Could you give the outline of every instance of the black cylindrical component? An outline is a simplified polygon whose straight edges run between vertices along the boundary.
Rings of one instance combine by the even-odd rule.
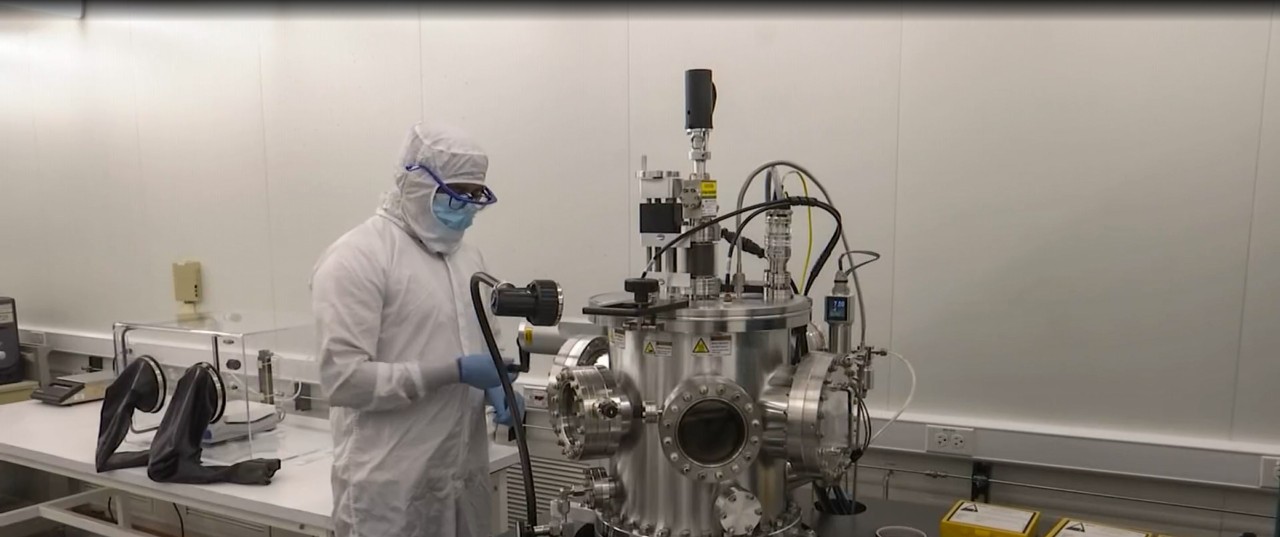
[[[686,114],[685,129],[712,129],[712,116],[715,104],[715,89],[712,80],[712,72],[708,69],[690,69],[685,72],[685,94]]]
[[[484,314],[479,284],[484,283],[495,287],[497,280],[487,273],[479,272],[472,275],[470,282],[470,293],[474,311],[487,347],[494,362],[509,411],[513,417],[513,429],[521,465],[523,486],[527,505],[526,520],[528,524],[536,525],[538,512],[532,469],[531,459],[524,429],[523,416],[521,416],[510,376],[503,373],[506,368],[490,324],[490,319]],[[498,288],[494,287],[495,296]],[[491,309],[494,302],[491,298]]]
[[[686,254],[687,272],[693,276],[715,276],[715,243],[696,243],[690,245],[686,250]]]
[[[535,280],[525,287],[501,286],[494,289],[491,299],[491,310],[496,316],[509,317],[523,317],[535,326],[553,326],[560,320],[563,304],[561,287],[555,282],[550,280]]]

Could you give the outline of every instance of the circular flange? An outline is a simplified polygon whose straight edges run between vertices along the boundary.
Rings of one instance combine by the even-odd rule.
[[[572,459],[607,457],[615,453],[620,442],[630,430],[636,415],[629,398],[619,390],[612,371],[601,366],[588,365],[562,368],[547,387],[548,403],[553,427],[564,454]]]
[[[560,348],[554,360],[548,378],[549,383],[557,382],[557,377],[562,369],[570,367],[595,365],[601,357],[607,357],[609,352],[609,340],[602,336],[574,336],[566,339]]]
[[[137,410],[150,414],[158,413],[164,406],[167,394],[167,379],[161,366],[152,356],[148,355],[137,356],[136,360],[143,362],[152,373],[158,386],[158,391],[156,401],[148,407],[138,406]]]
[[[215,387],[214,401],[213,402],[215,411],[209,420],[210,424],[214,423],[221,419],[224,413],[226,406],[226,394],[224,384],[220,375],[214,366],[206,362],[200,362],[195,365],[206,372],[212,381]]]
[[[720,525],[728,535],[748,535],[754,532],[759,525],[763,514],[761,504],[755,495],[738,487],[731,487],[715,499],[715,506],[719,514]]]
[[[798,473],[833,480],[842,475],[849,465],[854,442],[852,438],[841,441],[824,440],[824,426],[827,420],[843,418],[845,424],[850,422],[849,410],[843,408],[834,413],[825,406],[831,393],[845,390],[849,384],[849,380],[843,369],[837,365],[837,356],[830,353],[814,351],[806,355],[796,369],[788,397],[785,447],[788,460]]]
[[[666,460],[688,478],[701,482],[718,483],[740,473],[753,465],[759,455],[762,443],[763,419],[759,405],[742,387],[728,378],[717,376],[696,376],[684,380],[665,400],[659,426],[661,444]],[[714,436],[716,444],[709,446],[695,444],[694,440],[706,440],[696,437],[706,433],[705,425],[729,426],[728,434]]]

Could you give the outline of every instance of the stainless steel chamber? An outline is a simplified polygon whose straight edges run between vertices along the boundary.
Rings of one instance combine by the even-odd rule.
[[[838,211],[828,201],[787,196],[769,163],[750,175],[733,211],[721,214],[717,184],[707,170],[714,91],[709,70],[686,71],[686,124],[693,170],[686,176],[674,171],[639,170],[639,232],[647,263],[640,276],[623,281],[624,291],[593,296],[582,312],[596,326],[594,333],[522,326],[518,339],[526,368],[531,353],[556,355],[545,389],[546,414],[565,458],[605,463],[587,470],[582,483],[562,488],[551,504],[551,523],[530,529],[532,533],[564,534],[581,517],[569,516],[573,504],[591,512],[597,534],[642,537],[693,537],[803,535],[810,532],[802,517],[800,486],[838,487],[863,450],[869,434],[864,405],[872,357],[878,351],[853,338],[854,300],[862,298],[849,289],[843,268],[823,306],[828,335],[811,322],[814,303],[807,295],[843,233]],[[792,207],[818,207],[834,217],[837,229],[805,281],[797,283],[790,272]],[[499,283],[492,308],[496,314],[526,315],[539,295],[549,304],[554,282],[535,283],[524,290]],[[743,197],[756,175],[768,170],[765,202],[743,207]],[[738,255],[737,271],[721,278],[718,247],[723,239]],[[765,260],[763,277],[750,281],[741,268],[743,252]],[[747,222],[764,215],[763,246],[743,236]],[[803,170],[799,173],[823,191],[821,184]],[[736,225],[732,231],[719,227],[731,217]]]

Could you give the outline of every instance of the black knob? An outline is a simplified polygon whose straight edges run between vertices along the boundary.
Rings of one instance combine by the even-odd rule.
[[[614,401],[610,400],[605,400],[600,402],[597,406],[598,411],[605,417],[610,419],[615,418],[619,415],[620,411],[618,404]]]
[[[624,289],[628,292],[633,293],[636,304],[647,304],[651,302],[651,296],[655,294],[659,291],[659,283],[656,279],[642,278],[631,278],[624,281]]]

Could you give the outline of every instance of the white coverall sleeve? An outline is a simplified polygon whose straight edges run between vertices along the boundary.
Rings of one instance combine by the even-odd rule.
[[[389,410],[405,407],[443,385],[460,382],[456,364],[450,362],[426,368],[419,361],[392,362],[378,361],[377,351],[383,306],[384,271],[376,264],[348,253],[329,257],[317,267],[312,280],[312,303],[319,345],[318,354],[322,390],[332,405],[366,411]]]

